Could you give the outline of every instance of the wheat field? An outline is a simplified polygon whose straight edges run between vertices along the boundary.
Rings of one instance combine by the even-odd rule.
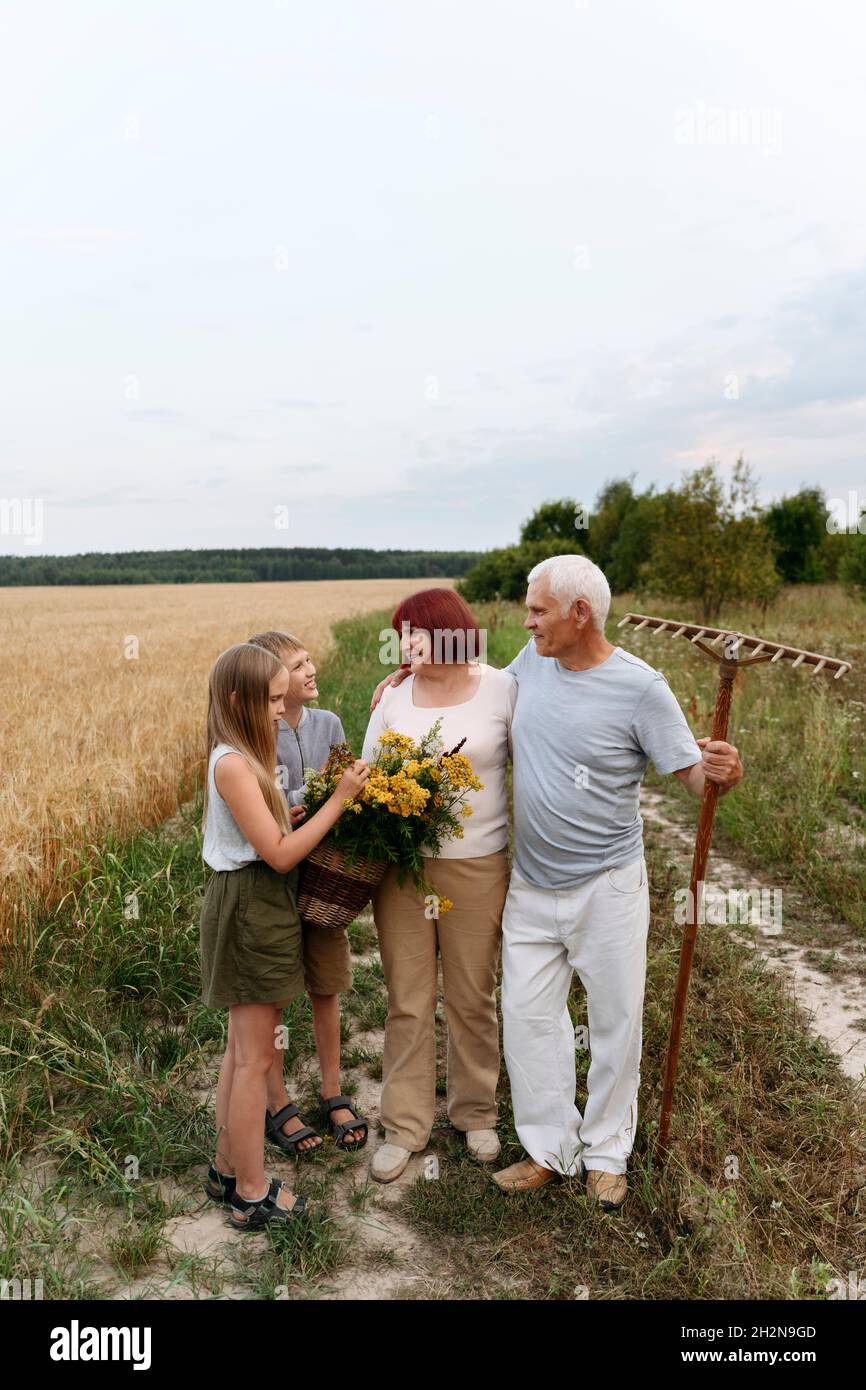
[[[332,624],[343,618],[394,605],[407,594],[432,585],[450,587],[453,581],[438,579],[297,582],[293,583],[0,588],[0,633],[2,637],[0,759],[3,775],[0,791],[0,940],[28,920],[31,901],[58,903],[74,877],[83,849],[112,830],[119,835],[162,821],[194,789],[204,765],[208,670],[221,650],[265,628],[279,628],[298,636],[318,664],[328,651]]]

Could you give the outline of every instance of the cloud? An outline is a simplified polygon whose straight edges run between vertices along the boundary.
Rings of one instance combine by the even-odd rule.
[[[107,507],[131,507],[154,506],[161,507],[171,504],[188,504],[189,498],[182,496],[172,496],[165,493],[156,493],[151,487],[146,491],[141,484],[118,484],[114,486],[80,496],[68,497],[58,496],[50,499],[48,505],[52,508],[65,509],[89,509]]]
[[[330,472],[332,466],[320,464],[282,464],[276,471],[286,473],[308,474]]]
[[[0,240],[17,242],[67,251],[87,251],[101,249],[107,245],[137,239],[141,233],[124,229],[91,225],[0,229]]]
[[[470,543],[463,530],[453,544],[492,545],[516,539],[518,523],[546,498],[570,496],[592,504],[606,480],[634,475],[636,488],[677,483],[682,472],[716,457],[726,472],[742,450],[758,475],[772,484],[767,496],[808,483],[830,478],[840,487],[854,457],[863,472],[861,443],[866,412],[866,385],[861,366],[866,359],[866,270],[824,277],[761,319],[732,314],[698,323],[647,353],[620,358],[591,373],[583,372],[571,402],[585,419],[519,427],[476,425],[416,441],[416,463],[403,470],[399,486],[377,494],[375,505],[411,521],[426,515],[440,528],[447,517],[475,517],[480,535]],[[354,498],[346,507],[358,525],[374,524],[368,499]],[[527,377],[547,374],[540,363],[525,368]],[[577,374],[578,362],[560,364]]]
[[[301,410],[326,410],[340,407],[344,405],[345,401],[316,401],[299,398],[280,398],[272,401],[272,405],[280,409]]]
[[[148,424],[172,424],[181,423],[189,418],[185,412],[174,409],[158,407],[143,407],[123,410],[124,416],[134,422]]]
[[[803,293],[784,302],[761,320],[732,316],[697,325],[641,357],[622,360],[585,379],[574,395],[574,406],[593,412],[597,418],[592,427],[574,433],[588,447],[592,461],[610,463],[619,453],[625,473],[635,460],[658,470],[678,456],[691,457],[704,452],[710,439],[732,451],[742,445],[746,453],[766,438],[803,433],[813,437],[838,438],[861,425],[861,407],[866,401],[866,382],[861,365],[866,359],[866,267],[821,278]],[[709,334],[723,325],[738,331],[722,343]]]
[[[510,390],[500,378],[495,373],[484,371],[475,371],[475,383],[478,389],[482,391],[510,396],[512,394]]]

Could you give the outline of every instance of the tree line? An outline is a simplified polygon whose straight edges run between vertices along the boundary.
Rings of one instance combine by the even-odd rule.
[[[55,556],[0,557],[0,582],[1,586],[213,583],[386,578],[450,578],[465,574],[480,557],[480,552],[304,548],[169,550]]]
[[[852,518],[850,501],[844,518],[837,498],[831,506],[820,487],[805,487],[766,506],[758,504],[756,479],[741,455],[726,485],[716,460],[685,474],[681,486],[635,491],[633,477],[607,482],[591,510],[571,497],[543,503],[522,526],[518,544],[486,552],[457,587],[468,602],[524,598],[528,571],[542,560],[558,553],[584,553],[602,568],[613,591],[666,596],[698,602],[707,625],[715,622],[725,602],[757,602],[766,608],[782,584],[837,581],[866,600],[866,494]]]

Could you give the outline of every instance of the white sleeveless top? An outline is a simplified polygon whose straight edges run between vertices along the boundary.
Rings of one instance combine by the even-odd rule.
[[[501,850],[508,846],[508,811],[506,787],[506,770],[510,747],[510,731],[517,694],[517,682],[510,672],[479,663],[481,673],[477,690],[470,699],[455,705],[437,707],[415,706],[413,701],[414,675],[405,678],[399,686],[387,686],[370,718],[361,756],[368,761],[373,757],[381,733],[388,729],[394,729],[417,740],[426,733],[438,718],[442,719],[441,734],[445,747],[451,749],[462,739],[466,740],[462,750],[470,759],[475,773],[483,784],[483,791],[468,791],[466,801],[474,813],[464,821],[464,836],[446,840],[438,852],[442,859],[481,857]],[[422,855],[429,856],[422,846]]]
[[[205,863],[214,870],[226,871],[235,870],[260,859],[258,853],[242,834],[227,804],[218,791],[215,783],[214,772],[217,761],[227,753],[239,751],[228,744],[218,744],[211,753],[208,766],[208,806],[205,826],[202,855]]]

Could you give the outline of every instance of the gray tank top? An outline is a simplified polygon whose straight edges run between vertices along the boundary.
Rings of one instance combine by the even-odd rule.
[[[214,777],[216,762],[227,753],[240,751],[227,744],[218,744],[211,753],[208,766],[208,806],[202,852],[205,863],[214,870],[226,871],[235,870],[260,859],[259,855],[244,837],[229,808],[217,789]]]

